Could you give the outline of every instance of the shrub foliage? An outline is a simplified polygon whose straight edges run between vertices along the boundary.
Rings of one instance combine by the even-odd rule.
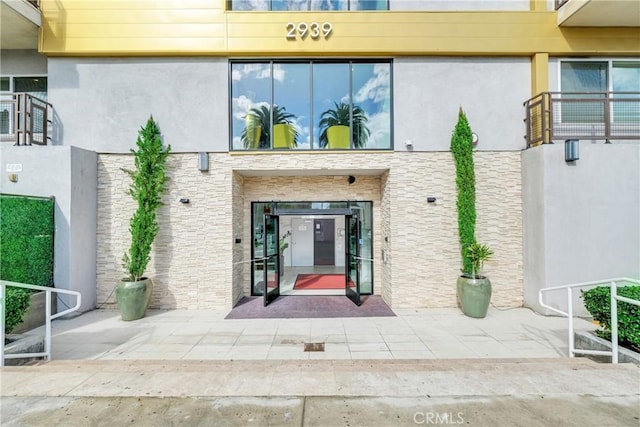
[[[460,108],[457,123],[451,141],[451,148],[456,168],[456,184],[458,192],[457,204],[459,237],[462,262],[462,273],[473,273],[473,260],[467,248],[475,243],[476,207],[475,174],[474,169],[472,132],[464,111]]]
[[[0,258],[2,262],[0,266],[0,277],[5,280],[42,286],[53,286],[53,249],[54,227],[54,202],[52,198],[42,198],[8,195],[1,195],[0,200]]]
[[[600,286],[586,291],[582,291],[582,296],[586,308],[593,317],[593,319],[599,322],[604,331],[598,331],[600,336],[606,339],[611,339],[611,294],[609,286]],[[618,340],[620,345],[632,348],[636,351],[640,351],[640,307],[624,302],[618,301]],[[640,300],[640,286],[622,286],[617,289],[618,295],[636,300]]]
[[[130,150],[134,155],[134,170],[122,169],[133,179],[128,193],[137,203],[137,208],[130,221],[131,244],[128,252],[123,255],[123,268],[128,275],[127,280],[137,281],[142,278],[150,259],[151,247],[159,229],[156,216],[157,209],[162,205],[161,198],[164,191],[167,178],[165,173],[166,163],[171,147],[163,147],[162,139],[156,123],[151,116],[144,127],[140,129],[136,143],[138,150]]]
[[[13,287],[6,287],[6,298],[7,302],[5,316],[5,334],[9,334],[16,326],[22,322],[25,313],[29,307],[31,292],[25,289]]]

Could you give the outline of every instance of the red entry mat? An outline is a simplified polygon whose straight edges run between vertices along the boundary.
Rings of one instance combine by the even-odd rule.
[[[345,275],[341,274],[298,274],[294,285],[294,289],[305,290],[330,289],[345,289]]]

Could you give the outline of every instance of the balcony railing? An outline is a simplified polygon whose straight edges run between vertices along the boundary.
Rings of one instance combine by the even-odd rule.
[[[596,140],[640,140],[640,92],[604,92],[598,93],[554,92],[544,92],[528,100],[524,104],[526,112],[526,134],[527,148],[541,144],[551,143],[555,140],[577,139]]]
[[[26,93],[0,94],[0,141],[5,142],[12,142],[16,145],[46,145],[50,138],[53,113],[52,105],[47,102]]]

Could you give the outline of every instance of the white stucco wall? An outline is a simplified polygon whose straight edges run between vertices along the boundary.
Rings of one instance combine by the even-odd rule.
[[[553,92],[560,90],[559,77],[559,66],[560,62],[559,58],[549,58],[548,64],[549,76],[548,75],[549,83],[549,91]]]
[[[129,58],[122,59],[104,58],[88,59],[66,58],[50,58],[49,63],[49,99],[55,108],[56,131],[53,144],[73,145],[105,153],[127,153],[134,145],[138,130],[152,114],[160,126],[164,138],[171,143],[173,152],[227,152],[229,143],[228,106],[229,76],[227,59],[203,58]],[[519,150],[524,148],[523,101],[530,97],[530,58],[466,58],[433,57],[429,58],[394,58],[394,138],[396,150],[405,151],[404,141],[411,140],[416,151],[447,151],[459,108],[464,107],[473,130],[479,135],[478,150]]]
[[[10,182],[4,172],[0,176],[0,192],[5,193],[46,197],[55,196],[54,283],[56,288],[80,291],[82,295],[81,311],[86,311],[95,307],[96,301],[96,220],[97,198],[97,154],[93,152],[72,147],[37,146],[27,147],[23,146],[17,147],[2,144],[0,152],[0,166],[2,171],[6,171],[6,164],[22,164],[22,172],[18,173],[17,183]],[[75,298],[61,297],[66,305],[75,304]],[[65,307],[58,303],[59,308]]]
[[[47,75],[47,58],[41,55],[35,50],[5,50],[0,50],[0,74],[3,76],[13,75],[22,76],[30,76]]]
[[[582,141],[580,145],[580,160],[568,163],[564,162],[564,144],[543,145],[523,152],[523,198],[525,249],[525,305],[538,309],[537,295],[540,288],[618,277],[640,278],[640,147],[636,144],[613,144],[593,143]],[[552,305],[566,310],[566,296],[560,293],[549,297]],[[574,302],[581,305],[581,301],[577,296]]]
[[[478,151],[522,150],[525,145],[524,109],[523,102],[530,98],[530,81],[531,71],[529,58],[461,58],[435,57],[431,58],[395,58],[394,63],[394,142],[396,151],[406,151],[405,141],[412,140],[414,151],[448,151],[460,106],[465,111],[472,130],[479,136]]]
[[[48,63],[49,83],[49,100],[54,106],[60,129],[54,139],[53,144],[71,145],[106,153],[125,153],[134,148],[138,130],[145,124],[150,115],[157,121],[165,139],[171,143],[173,152],[204,151],[215,152],[228,151],[228,63],[226,59],[203,58],[50,58]]]

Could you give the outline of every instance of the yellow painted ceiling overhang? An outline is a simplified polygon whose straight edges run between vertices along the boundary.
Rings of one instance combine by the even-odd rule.
[[[264,56],[275,57],[446,55],[500,55],[517,56],[545,52],[551,55],[640,55],[640,28],[558,28],[556,12],[538,11],[510,12],[398,12],[394,11],[346,12],[226,12],[222,0],[142,0],[134,1],[112,0],[51,0],[42,2],[43,22],[40,37],[39,51],[50,56],[205,56],[244,57]]]

